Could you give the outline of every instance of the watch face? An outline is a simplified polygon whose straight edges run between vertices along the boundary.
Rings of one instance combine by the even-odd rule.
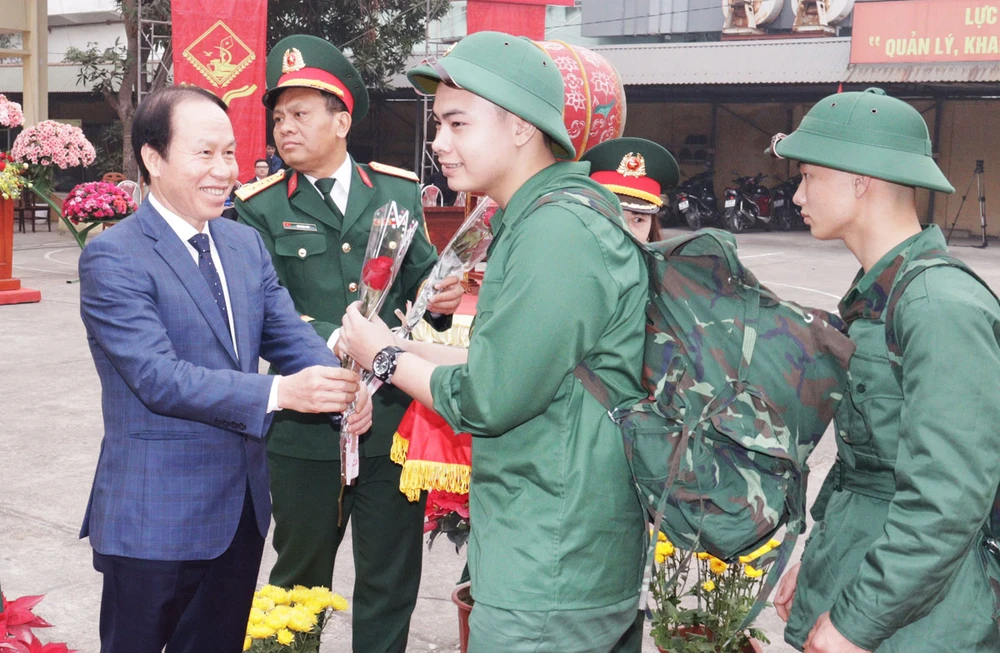
[[[372,370],[374,374],[381,377],[385,375],[388,370],[389,364],[389,358],[384,352],[379,352],[373,360],[373,366]]]

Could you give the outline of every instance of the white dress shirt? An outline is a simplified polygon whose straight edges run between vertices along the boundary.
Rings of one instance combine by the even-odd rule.
[[[154,192],[150,192],[148,196],[151,205],[164,219],[167,224],[184,244],[197,267],[199,262],[199,252],[188,240],[201,232],[208,236],[210,247],[210,255],[220,278],[227,310],[230,332],[234,350],[239,358],[235,335],[235,328],[234,319],[225,271],[220,259],[217,248],[212,237],[210,228],[200,232],[196,228],[179,216],[168,209],[159,201]],[[281,377],[275,375],[270,392],[267,411],[268,413],[280,410],[277,405],[278,382]]]
[[[331,191],[331,196],[335,204],[341,212],[341,214],[346,215],[346,211],[352,178],[353,164],[351,156],[347,154],[343,163],[334,173],[332,177],[336,182]],[[322,193],[315,185],[317,178],[309,175],[303,174],[322,197]]]

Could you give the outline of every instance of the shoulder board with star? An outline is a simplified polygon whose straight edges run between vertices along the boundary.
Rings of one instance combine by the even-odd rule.
[[[380,163],[372,160],[368,165],[371,170],[378,173],[402,178],[419,184],[419,178],[414,172],[401,168]]]
[[[244,201],[264,190],[280,182],[285,178],[286,170],[281,170],[276,173],[258,181],[249,184],[245,184],[235,191],[235,195],[240,199]]]

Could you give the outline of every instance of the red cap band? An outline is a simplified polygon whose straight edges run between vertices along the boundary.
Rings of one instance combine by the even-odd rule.
[[[340,98],[344,103],[349,113],[353,113],[354,103],[353,95],[339,79],[330,73],[318,68],[307,67],[298,71],[282,74],[277,83],[275,88],[292,87],[306,87],[328,92]]]
[[[661,192],[661,185],[649,176],[641,177],[625,176],[614,171],[598,171],[591,174],[591,178],[603,185],[612,185],[630,188],[655,196],[659,196]]]

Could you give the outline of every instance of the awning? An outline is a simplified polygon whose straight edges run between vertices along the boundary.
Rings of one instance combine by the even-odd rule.
[[[684,43],[594,46],[589,48],[607,58],[619,71],[626,86],[645,85],[664,85],[837,83],[845,80],[850,54],[850,38],[831,38],[791,39],[748,41],[729,41],[706,43]]]

